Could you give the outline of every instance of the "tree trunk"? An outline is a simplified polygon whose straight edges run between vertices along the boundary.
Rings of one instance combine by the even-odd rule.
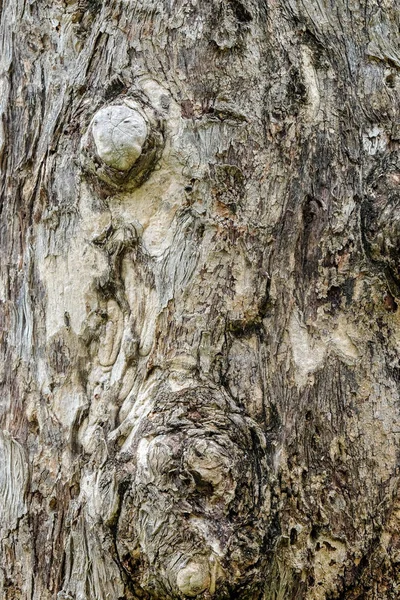
[[[400,12],[395,1],[233,0],[1,0],[1,214],[0,227],[1,379],[0,435],[0,599],[8,600],[246,599],[251,600],[383,600],[400,598],[399,396],[400,206]]]

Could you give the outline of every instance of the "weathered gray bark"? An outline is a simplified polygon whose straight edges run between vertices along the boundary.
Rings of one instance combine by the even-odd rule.
[[[250,600],[395,599],[400,598],[399,398],[400,187],[400,13],[394,0],[207,0],[39,0],[2,0],[0,72],[1,149],[0,292],[1,313],[0,498],[0,598],[6,600],[90,600],[188,597]]]

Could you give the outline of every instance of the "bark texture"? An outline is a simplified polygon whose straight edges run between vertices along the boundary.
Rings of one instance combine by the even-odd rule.
[[[400,291],[400,9],[394,0],[1,0],[0,104],[1,196],[0,235],[0,599],[5,600],[134,600],[198,598],[202,600],[394,600],[400,597],[399,395]]]

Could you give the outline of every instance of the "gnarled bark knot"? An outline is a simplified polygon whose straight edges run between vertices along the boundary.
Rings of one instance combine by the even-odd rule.
[[[113,189],[126,189],[131,190],[142,184],[150,174],[160,156],[163,144],[162,124],[155,110],[151,109],[148,105],[131,98],[123,98],[107,106],[101,108],[94,114],[87,131],[83,137],[81,145],[82,166],[86,172],[93,174],[99,180]]]
[[[269,512],[268,500],[265,496],[266,482],[262,481],[261,473],[265,473],[264,440],[255,423],[245,417],[229,398],[219,390],[201,387],[173,393],[162,390],[142,414],[122,449],[122,456],[126,453],[131,456],[130,464],[136,464],[131,490],[124,499],[120,522],[134,521],[142,570],[133,557],[137,551],[130,546],[131,533],[120,528],[117,544],[120,557],[131,578],[157,598],[220,597],[242,584],[249,583],[250,571],[258,561]],[[147,574],[140,580],[140,572]]]
[[[102,161],[111,168],[120,171],[129,171],[140,157],[145,142],[148,134],[148,127],[145,119],[140,112],[125,105],[112,105],[98,111],[92,121],[92,134],[94,141],[97,154]]]

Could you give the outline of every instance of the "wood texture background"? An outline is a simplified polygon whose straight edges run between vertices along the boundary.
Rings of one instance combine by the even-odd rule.
[[[0,233],[0,597],[5,600],[112,600],[197,598],[265,600],[395,600],[400,596],[399,406],[399,269],[400,13],[394,0],[206,0],[93,0],[65,1],[1,0],[0,103],[1,194]],[[136,101],[149,123],[148,151],[134,178],[97,170],[92,161],[91,123],[99,109]]]

